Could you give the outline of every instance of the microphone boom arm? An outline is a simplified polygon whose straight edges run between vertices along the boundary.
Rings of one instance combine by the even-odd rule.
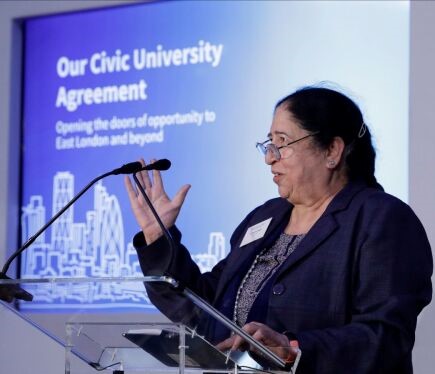
[[[0,275],[6,275],[10,265],[14,259],[30,246],[38,237],[72,205],[93,185],[98,181],[112,174],[112,172],[108,172],[95,178],[90,182],[60,210],[43,226],[33,235],[17,250],[9,257],[2,270],[0,273]]]
[[[95,178],[90,182],[76,195],[61,209],[44,225],[33,235],[17,250],[8,258],[0,273],[0,279],[10,279],[6,274],[13,260],[34,243],[37,238],[49,227],[91,187],[100,180],[110,175],[129,174],[138,172],[145,169],[140,162],[131,162],[109,172],[107,172]],[[14,297],[28,301],[32,300],[33,296],[21,288],[17,285],[13,285],[7,288],[8,285],[0,285],[0,300],[12,301]],[[169,160],[162,159],[146,167],[149,171],[153,168],[161,170],[166,170],[170,165]],[[161,226],[164,227],[163,225],[160,221]]]
[[[113,175],[124,174],[128,174],[136,172],[142,169],[142,164],[139,162],[131,162],[109,172],[107,172],[95,178],[90,182],[76,195],[61,209],[42,227],[33,235],[17,250],[9,257],[2,269],[0,273],[0,278],[5,277],[10,265],[14,259],[30,246],[37,238],[73,204],[93,185],[98,181],[108,176]]]

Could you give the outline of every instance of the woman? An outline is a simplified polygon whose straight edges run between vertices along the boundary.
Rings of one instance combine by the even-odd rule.
[[[258,145],[271,169],[280,197],[269,201],[252,211],[237,228],[231,237],[231,253],[208,273],[201,274],[181,242],[181,235],[174,224],[189,188],[183,185],[172,201],[165,194],[159,172],[154,172],[152,183],[147,173],[142,174],[142,181],[151,200],[178,244],[171,260],[160,229],[127,177],[126,185],[133,210],[142,231],[133,239],[144,274],[171,274],[236,322],[254,337],[270,347],[289,347],[275,350],[287,363],[294,359],[298,344],[302,352],[298,373],[412,373],[411,351],[413,346],[417,315],[431,299],[432,256],[426,234],[419,220],[408,206],[396,198],[385,193],[374,177],[375,156],[370,133],[356,104],[341,93],[325,88],[308,87],[297,91],[277,103],[268,139]],[[163,312],[172,309],[171,295],[149,291],[150,296]],[[220,347],[236,349],[243,345],[241,338],[233,336],[223,341]]]

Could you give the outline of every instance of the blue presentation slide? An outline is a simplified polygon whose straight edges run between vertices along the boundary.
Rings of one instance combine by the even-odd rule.
[[[407,200],[407,153],[409,4],[400,2],[350,2],[344,3],[308,2],[211,2],[184,1],[141,4],[28,19],[25,24],[22,184],[22,242],[34,233],[92,179],[123,164],[143,158],[148,162],[153,159],[166,158],[172,161],[172,168],[162,173],[168,194],[172,197],[184,183],[192,186],[176,224],[183,233],[183,241],[202,270],[207,271],[228,253],[231,233],[242,219],[256,206],[278,195],[269,168],[255,148],[255,143],[266,139],[276,101],[300,87],[324,82],[352,97],[362,108],[379,150],[378,177],[388,191]],[[131,212],[122,176],[111,176],[97,183],[23,254],[21,273],[23,278],[142,276],[131,240],[139,228]],[[141,288],[135,293],[101,294],[90,291],[75,295],[45,295],[46,303],[33,303],[25,308],[48,308],[89,304],[97,308],[113,307],[117,302],[124,307],[153,308]]]

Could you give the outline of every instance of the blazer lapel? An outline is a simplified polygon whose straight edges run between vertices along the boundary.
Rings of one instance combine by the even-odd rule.
[[[216,294],[215,301],[218,298],[227,285],[232,279],[239,269],[240,264],[250,256],[253,258],[259,251],[274,244],[279,235],[283,232],[289,220],[292,208],[287,202],[282,205],[273,205],[272,208],[263,210],[249,221],[245,230],[237,242],[228,258],[228,262],[221,276]],[[363,184],[351,182],[335,197],[324,213],[310,230],[294,252],[288,258],[279,271],[278,275],[285,271],[316,249],[325,240],[338,228],[338,224],[334,217],[334,213],[341,210],[346,209],[351,200],[359,191],[365,187]],[[252,226],[269,218],[273,218],[265,234],[262,238],[241,247],[239,246],[247,230]]]
[[[296,250],[291,254],[280,268],[278,274],[278,275],[284,272],[300,260],[312,252],[337,229],[338,225],[332,215],[328,215],[319,219],[300,243]]]
[[[309,254],[313,251],[337,229],[339,225],[334,217],[335,213],[341,210],[347,209],[350,202],[357,193],[364,188],[364,185],[356,182],[351,182],[340,191],[327,208],[323,214],[309,231],[296,249],[287,259],[281,268],[279,269],[278,276]]]
[[[276,240],[278,236],[282,233],[288,222],[292,206],[286,203],[285,207],[278,210],[267,210],[257,217],[255,216],[247,225],[246,229],[238,240],[236,245],[228,258],[228,262],[221,276],[215,299],[217,299],[228,284],[238,272],[240,264],[244,262],[247,258],[252,257],[252,258],[264,248],[271,246]],[[247,230],[251,227],[272,217],[272,219],[263,237],[241,247],[239,247]]]

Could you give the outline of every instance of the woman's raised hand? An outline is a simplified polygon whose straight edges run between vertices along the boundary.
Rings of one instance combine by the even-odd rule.
[[[165,192],[161,175],[159,170],[152,170],[152,179],[147,171],[141,171],[137,176],[148,197],[161,219],[166,228],[173,226],[179,213],[188,191],[191,185],[185,185],[181,187],[172,200],[168,196]],[[124,180],[131,206],[135,217],[144,234],[147,244],[150,244],[159,238],[163,234],[161,229],[152,213],[141,194],[136,188],[127,175]],[[140,162],[145,166],[143,158]]]

